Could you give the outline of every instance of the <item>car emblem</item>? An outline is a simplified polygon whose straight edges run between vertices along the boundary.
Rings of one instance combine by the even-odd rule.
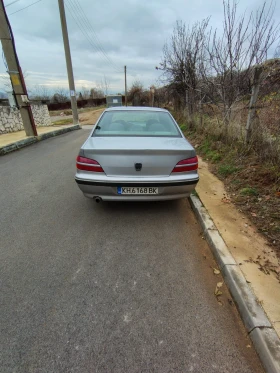
[[[135,170],[137,171],[141,171],[142,167],[142,164],[140,163],[136,163],[135,166]]]

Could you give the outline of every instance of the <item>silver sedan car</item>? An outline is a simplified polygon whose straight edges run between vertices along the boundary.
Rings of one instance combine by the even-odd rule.
[[[158,108],[142,107],[113,107],[104,111],[93,128],[88,138],[81,148],[77,158],[75,179],[80,189],[86,197],[93,198],[96,202],[105,201],[136,201],[169,200],[178,199],[186,197],[194,190],[199,178],[197,171],[198,167],[198,160],[194,149],[186,139],[171,114],[166,110]]]

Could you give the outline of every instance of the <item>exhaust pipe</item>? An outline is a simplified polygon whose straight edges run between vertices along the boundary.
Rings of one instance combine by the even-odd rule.
[[[95,197],[94,199],[96,203],[98,203],[102,202],[102,199],[99,197]]]

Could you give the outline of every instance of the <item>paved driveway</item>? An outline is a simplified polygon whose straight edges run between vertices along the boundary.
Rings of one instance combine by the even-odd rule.
[[[224,286],[222,299],[223,305],[219,305],[214,295],[216,283],[222,279],[213,275],[214,262],[187,200],[163,203],[109,203],[97,204],[83,197],[74,182],[75,156],[90,130],[80,130],[48,140],[0,158],[1,176],[0,180],[1,230],[0,275],[1,294],[0,313],[0,372],[17,372],[76,373],[93,372],[115,373],[136,372],[254,373],[263,372],[259,361],[247,337],[235,308]]]

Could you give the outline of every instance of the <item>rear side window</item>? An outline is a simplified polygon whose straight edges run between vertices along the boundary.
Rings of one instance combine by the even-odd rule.
[[[92,136],[128,136],[132,137],[136,136],[143,137],[182,137],[177,127],[169,113],[157,111],[127,111],[113,111],[105,112],[95,129]]]

